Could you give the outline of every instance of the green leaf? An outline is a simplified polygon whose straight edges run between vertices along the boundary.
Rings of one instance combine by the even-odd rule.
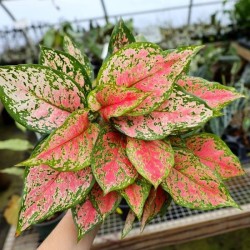
[[[88,58],[82,51],[80,48],[69,36],[65,35],[64,34],[63,45],[64,51],[71,55],[77,60],[79,61],[82,66],[83,64],[83,66],[89,77],[89,79],[92,79],[93,81],[94,75],[93,68]]]
[[[96,124],[90,124],[88,120],[88,111],[83,109],[76,111],[69,116],[63,125],[56,130],[48,137],[44,143],[38,154],[34,154],[31,158],[26,161],[19,164],[21,166],[35,166],[41,164],[45,164],[49,166],[58,171],[76,171],[84,168],[90,165],[90,156],[99,132],[99,126]]]
[[[25,175],[25,183],[22,200],[17,229],[17,235],[27,228],[31,225],[38,223],[51,216],[56,212],[63,211],[77,204],[83,200],[94,184],[94,179],[90,167],[84,169],[76,172],[65,172],[61,173],[54,170],[45,165],[42,165],[31,168],[26,168]]]
[[[186,132],[186,130],[195,128],[204,125],[213,115],[213,111],[200,99],[194,96],[188,94],[182,91],[181,87],[175,87],[173,91],[168,100],[165,101],[159,108],[148,115],[140,116],[124,116],[116,118],[112,118],[111,120],[116,128],[123,133],[131,137],[139,139],[148,140],[154,140],[161,139],[173,133],[179,133]]]
[[[97,225],[101,223],[102,221],[101,215],[98,212],[93,206],[90,200],[86,199],[83,203],[76,205],[76,207],[72,208],[72,213],[75,224],[77,226],[78,236],[78,242],[82,239],[84,235],[90,231]]]
[[[49,133],[53,130],[61,125],[69,115],[73,111],[84,107],[85,98],[80,89],[80,86],[69,77],[47,67],[39,65],[20,65],[18,66],[10,66],[0,67],[0,95],[2,102],[9,113],[17,122],[30,129],[42,133]]]
[[[127,138],[127,143],[126,152],[129,159],[140,175],[141,175],[147,180],[148,180],[156,189],[163,179],[167,177],[170,171],[174,164],[174,152],[169,142],[165,141],[156,140],[152,141],[145,141],[132,138]]]
[[[69,76],[79,84],[83,89],[86,94],[91,90],[91,83],[89,77],[86,72],[82,64],[72,56],[71,55],[61,51],[55,50],[45,47],[41,47],[40,62],[43,65],[51,68],[57,70],[61,71],[65,74]]]
[[[133,183],[136,179],[138,174],[126,155],[126,137],[112,128],[108,125],[103,125],[92,152],[91,163],[93,173],[98,183],[106,195],[111,191],[118,190],[122,189]]]
[[[108,51],[109,56],[125,46],[126,45],[135,42],[135,39],[132,33],[127,27],[123,21],[122,18],[115,26],[112,32],[109,44]]]
[[[18,139],[8,139],[10,140],[0,141],[0,150],[4,150],[3,149],[7,150],[20,151],[24,151],[33,148],[33,146],[28,140]]]
[[[135,182],[122,190],[120,190],[120,192],[124,199],[125,199],[132,210],[138,218],[139,219],[141,218],[143,211],[144,205],[149,194],[151,187],[151,186],[144,178],[140,177],[135,181]]]
[[[234,202],[222,181],[216,173],[201,163],[198,158],[191,151],[184,149],[179,149],[175,148],[175,165],[171,172],[162,184],[162,186],[172,197],[175,202],[180,205],[186,207],[194,209],[198,209],[207,210],[221,207],[225,207],[229,206],[238,207],[238,205]]]

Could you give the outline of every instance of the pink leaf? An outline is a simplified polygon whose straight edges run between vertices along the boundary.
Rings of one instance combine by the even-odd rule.
[[[141,230],[142,232],[146,225],[146,224],[150,222],[156,215],[160,213],[165,204],[170,204],[171,198],[168,193],[167,193],[160,187],[159,186],[156,190],[152,188],[150,192],[149,196],[145,204],[144,209],[143,215],[141,223]]]
[[[129,159],[132,163],[140,175],[141,175],[151,183],[152,183],[156,189],[165,177],[166,178],[174,164],[174,153],[171,146],[169,142],[159,141],[160,140],[149,141],[145,141],[132,138],[127,138],[128,141],[126,151]]]
[[[115,85],[106,85],[100,89],[96,94],[97,102],[101,104],[102,108],[101,106],[100,112],[103,118],[107,120],[111,117],[117,117],[122,115],[136,107],[149,95],[149,93],[145,93],[136,89],[137,88],[128,88],[122,87]]]
[[[194,209],[201,209],[205,210],[229,206],[238,207],[229,194],[226,188],[216,173],[201,163],[197,157],[193,155],[191,151],[183,149],[175,149],[175,165],[169,175],[162,184],[163,188],[170,194],[176,203],[182,206]]]
[[[177,133],[185,132],[188,129],[197,127],[201,126],[210,119],[213,115],[213,111],[207,107],[207,105],[202,101],[200,99],[190,95],[183,92],[177,87],[176,87],[170,96],[170,98],[162,104],[159,108],[148,115],[134,117],[130,116],[124,116],[116,118],[112,118],[112,121],[117,129],[129,136],[145,140],[154,140],[161,139],[174,132]]]
[[[93,206],[90,200],[88,199],[81,204],[76,205],[76,207],[72,209],[73,218],[77,227],[78,231],[78,241],[81,240],[83,236],[94,228],[94,227],[102,222],[102,220],[101,216],[98,212]]]
[[[137,177],[137,173],[135,169],[129,160],[126,155],[126,137],[113,129],[109,125],[104,125],[99,135],[93,150],[91,162],[92,170],[98,183],[103,190],[106,195],[110,191],[122,189],[133,183]]]
[[[121,195],[123,196],[132,210],[136,215],[138,218],[139,219],[141,218],[143,210],[144,204],[149,194],[151,187],[151,186],[145,179],[141,177],[142,178],[139,177],[135,182],[124,189],[122,190],[120,190]]]
[[[120,203],[121,199],[121,196],[115,191],[109,193],[105,195],[104,196],[103,190],[99,187],[100,186],[96,183],[92,189],[89,196],[92,203],[102,217],[104,219],[115,210]]]
[[[202,99],[212,108],[218,110],[222,109],[224,107],[236,99],[243,97],[244,96],[240,94],[235,91],[235,89],[230,87],[224,86],[218,83],[212,82],[210,82],[204,79],[197,77],[186,76],[182,76],[181,79],[179,79],[177,83],[182,87],[188,92]]]
[[[122,234],[121,238],[125,238],[130,231],[132,230],[133,224],[136,218],[136,217],[135,213],[131,210],[130,210],[126,218],[125,224],[123,230],[122,229]]]
[[[58,172],[45,165],[41,165],[35,167],[26,169],[25,178],[25,184],[22,201],[17,230],[17,234],[29,227],[31,225],[42,221],[56,212],[65,210],[77,204],[84,199],[94,184],[94,179],[90,167],[84,169],[76,172]]]
[[[43,133],[49,133],[56,128],[62,125],[65,120],[69,115],[73,111],[84,107],[82,103],[84,96],[80,89],[80,87],[70,78],[63,74],[40,65],[21,65],[17,66],[0,67],[0,93],[2,101],[8,111],[13,117],[17,121],[28,128]]]
[[[72,56],[62,51],[59,51],[55,50],[45,47],[41,47],[40,62],[43,65],[51,68],[57,70],[61,71],[65,74],[69,76],[83,88],[86,92],[90,90],[91,88],[91,83],[87,74],[82,64],[79,62]]]
[[[206,133],[200,133],[200,134],[189,137],[185,140],[186,147],[194,153],[200,160],[204,165],[208,166],[211,170],[216,170],[219,175],[223,178],[230,178],[236,176],[241,175],[245,173],[241,166],[239,159],[235,156],[224,142],[217,136],[212,134]]]
[[[45,164],[59,171],[74,171],[79,170],[85,167],[90,165],[90,156],[99,132],[99,126],[96,124],[90,124],[88,120],[88,112],[85,110],[80,110],[76,111],[69,116],[63,125],[52,133],[46,140],[43,144],[43,146],[38,154],[33,155],[31,158],[26,161],[18,164],[24,166],[33,166],[41,164]]]

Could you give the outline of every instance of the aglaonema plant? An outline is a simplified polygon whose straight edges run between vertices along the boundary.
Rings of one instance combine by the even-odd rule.
[[[234,100],[243,97],[232,88],[187,75],[188,66],[192,58],[203,47],[199,46],[191,46],[165,51],[155,44],[148,42],[138,42],[121,20],[114,29],[109,46],[109,53],[100,70],[97,79],[93,80],[92,68],[86,57],[77,46],[66,35],[64,39],[64,51],[58,51],[41,46],[40,64],[0,67],[0,93],[3,104],[15,120],[31,130],[48,135],[34,150],[30,158],[18,165],[26,167],[25,174],[25,182],[17,230],[17,236],[31,225],[42,221],[56,212],[71,209],[78,232],[78,241],[94,227],[104,221],[118,206],[123,197],[131,208],[122,234],[123,238],[131,229],[134,221],[137,217],[141,222],[142,229],[155,216],[166,209],[172,199],[178,204],[189,208],[205,210],[228,206],[237,207],[222,180],[244,174],[239,161],[220,138],[210,133],[189,133],[201,127],[212,117],[220,115],[220,109]]]

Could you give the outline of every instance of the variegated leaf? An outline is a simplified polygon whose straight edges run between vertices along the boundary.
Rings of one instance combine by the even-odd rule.
[[[109,193],[105,195],[103,191],[97,183],[96,183],[92,189],[89,195],[89,197],[93,205],[97,210],[101,216],[102,216],[103,220],[117,208],[121,201],[121,196],[115,191]]]
[[[125,46],[126,45],[135,42],[135,39],[132,33],[127,27],[124,23],[123,20],[120,20],[115,26],[112,32],[109,44],[108,51],[109,55],[113,54],[114,53]]]
[[[154,140],[161,139],[174,132],[178,132],[179,133],[184,132],[188,129],[197,127],[201,126],[210,119],[213,115],[213,111],[200,99],[183,92],[179,87],[175,87],[174,91],[173,91],[168,100],[163,103],[159,108],[148,115],[134,117],[132,116],[124,116],[116,118],[112,118],[112,121],[117,129],[128,136],[140,139],[147,140]]]
[[[123,229],[122,232],[121,239],[122,237],[122,239],[126,237],[128,233],[132,230],[134,221],[135,221],[136,217],[135,213],[131,210],[130,210],[126,218],[125,224]]]
[[[87,97],[87,101],[89,109],[92,111],[96,111],[100,110],[102,106],[101,105],[97,100],[97,93],[99,90],[99,88],[96,88],[90,92]]]
[[[136,215],[138,218],[139,220],[141,217],[143,212],[143,208],[146,200],[149,194],[151,187],[151,186],[144,178],[140,177],[135,181],[135,182],[122,190],[120,190],[120,192],[123,197],[126,201],[132,210]]]
[[[158,71],[135,84],[134,87],[142,91],[147,91],[151,93],[142,103],[127,115],[135,116],[147,114],[151,113],[154,110],[169,97],[173,89],[173,85],[179,76],[185,69],[189,64],[192,57],[200,50],[200,46],[196,47],[194,46],[192,47],[188,47],[177,49],[168,53],[164,56],[164,62],[161,69],[160,67]]]
[[[0,68],[0,96],[4,105],[13,118],[18,122],[30,129],[43,133],[49,133],[56,128],[62,125],[65,120],[69,115],[73,111],[84,107],[84,95],[80,90],[80,86],[69,77],[65,75],[44,66],[36,65],[20,65],[18,66],[8,66]]]
[[[106,195],[111,191],[122,189],[133,183],[137,177],[137,172],[129,160],[126,155],[126,137],[110,127],[109,125],[104,125],[102,128],[95,145],[92,154],[91,162],[92,170],[97,181],[100,186]]]
[[[117,117],[121,116],[139,105],[149,94],[136,89],[137,88],[128,88],[120,86],[114,85],[105,85],[96,93],[97,103],[101,104],[101,108],[99,112],[105,120],[107,120],[112,117]]]
[[[19,234],[31,225],[42,221],[51,216],[56,212],[65,210],[77,204],[83,200],[94,184],[94,179],[90,167],[84,169],[76,172],[67,172],[61,173],[56,171],[45,165],[42,165],[31,168],[27,168],[25,174],[25,183],[21,207],[17,229],[17,234]]]
[[[244,96],[236,92],[234,88],[225,86],[215,82],[210,82],[204,79],[197,77],[187,76],[183,76],[176,82],[188,92],[202,99],[212,108],[216,110],[220,110],[231,102],[239,98],[243,97]]]
[[[238,207],[231,197],[225,186],[217,174],[209,168],[202,164],[199,160],[191,151],[184,149],[175,149],[175,165],[169,175],[162,184],[163,188],[170,194],[176,203],[182,206],[194,209],[198,209],[207,210],[220,207],[224,207],[229,206]]]
[[[171,198],[169,194],[164,191],[161,187],[158,187],[156,190],[152,188],[149,195],[144,207],[144,210],[141,223],[141,231],[143,231],[147,223],[149,223],[155,216],[161,212],[161,211],[165,204],[166,205],[168,206],[170,204]]]
[[[82,51],[78,45],[74,42],[73,41],[69,36],[65,35],[64,36],[63,45],[64,51],[71,55],[77,60],[79,61],[82,66],[83,66],[89,77],[89,78],[93,80],[94,77],[93,68],[88,58]]]
[[[92,123],[94,124],[89,123],[88,118],[88,111],[83,109],[76,111],[69,116],[63,125],[53,132],[47,139],[44,143],[39,153],[35,154],[28,160],[19,164],[19,165],[24,166],[35,166],[41,164],[45,164],[53,168],[58,171],[76,171],[84,168],[90,165],[90,159],[91,153],[99,132],[99,125]]]
[[[205,133],[200,133],[200,134],[189,137],[185,139],[185,143],[187,148],[193,152],[200,160],[203,164],[207,166],[212,170],[216,170],[219,175],[224,179],[233,177],[241,175],[245,173],[241,166],[239,159],[235,156],[224,142],[217,136],[213,134]]]
[[[78,235],[78,242],[82,239],[84,235],[90,231],[96,226],[102,222],[102,220],[101,216],[98,212],[94,207],[89,199],[87,199],[82,203],[75,206],[77,207],[72,208],[72,212],[74,221],[77,227]]]
[[[127,155],[130,161],[136,169],[140,175],[141,175],[151,183],[156,189],[163,179],[167,177],[171,169],[174,164],[174,152],[169,142],[167,141],[153,140],[155,141],[145,141],[133,138],[127,138],[128,143],[126,149]]]
[[[91,89],[91,83],[89,77],[86,72],[82,64],[72,56],[62,51],[55,50],[45,47],[41,47],[40,62],[43,65],[51,68],[57,70],[61,71],[75,80],[83,89],[86,95]]]

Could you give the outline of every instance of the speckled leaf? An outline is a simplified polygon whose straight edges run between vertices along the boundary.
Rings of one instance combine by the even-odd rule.
[[[95,111],[97,111],[101,109],[101,105],[97,100],[97,96],[96,98],[97,93],[99,90],[99,88],[96,88],[90,92],[87,97],[88,108],[89,106],[90,110]]]
[[[212,108],[216,110],[220,110],[221,109],[236,99],[243,97],[242,95],[236,92],[234,88],[228,87],[215,82],[210,82],[204,79],[197,77],[186,76],[182,76],[178,81],[178,85],[182,86],[186,91],[202,99]]]
[[[57,70],[61,71],[72,78],[73,79],[81,86],[85,93],[88,93],[91,89],[91,83],[89,77],[86,72],[82,64],[72,56],[62,51],[55,50],[45,47],[41,47],[40,62],[40,64],[51,68]]]
[[[64,51],[71,55],[77,60],[79,61],[82,66],[83,66],[89,77],[89,78],[93,80],[94,75],[93,70],[93,68],[87,56],[83,53],[78,45],[74,42],[72,40],[69,36],[65,35],[64,36],[63,45]]]
[[[89,195],[91,201],[93,205],[97,210],[101,216],[102,216],[103,220],[116,209],[119,204],[120,204],[121,198],[120,194],[115,191],[113,191],[105,195],[103,191],[97,183],[96,183],[92,189]]]
[[[126,137],[117,131],[113,129],[110,126],[106,125],[102,127],[102,128],[95,145],[92,154],[91,162],[92,170],[97,181],[100,186],[103,190],[105,194],[109,193],[111,191],[122,189],[133,183],[137,177],[137,172],[129,160],[126,155]]]
[[[151,93],[142,103],[127,115],[136,116],[141,115],[148,114],[154,110],[169,97],[173,89],[173,85],[178,77],[185,69],[189,64],[192,57],[200,50],[200,46],[196,47],[194,46],[192,47],[187,47],[174,50],[168,53],[164,57],[164,62],[161,69],[160,66],[157,71],[153,74],[136,83],[134,87],[142,91],[150,91]]]
[[[76,205],[76,207],[72,208],[72,212],[74,221],[77,227],[78,235],[78,242],[82,239],[84,235],[90,231],[96,226],[102,222],[102,220],[101,216],[98,212],[94,207],[89,199],[87,199],[81,204]]]
[[[165,204],[169,205],[170,203],[171,198],[168,193],[167,193],[160,187],[159,186],[156,190],[152,188],[149,195],[144,207],[144,210],[141,223],[141,230],[142,232],[146,225],[146,224],[150,222],[156,215],[160,213]]]
[[[146,200],[149,194],[151,187],[151,186],[144,178],[140,177],[135,181],[135,182],[124,189],[119,191],[121,194],[138,218],[139,220],[141,217],[143,212],[143,208]]]
[[[84,96],[80,90],[80,86],[70,78],[65,75],[44,66],[36,65],[20,65],[18,66],[8,66],[0,68],[0,97],[4,105],[13,118],[18,122],[30,129],[43,133],[49,133],[56,128],[63,124],[63,123],[70,113],[80,108],[83,108]]]
[[[224,207],[229,206],[238,207],[231,197],[229,193],[219,177],[216,172],[213,171],[201,163],[197,157],[193,155],[191,151],[184,149],[175,149],[175,165],[169,175],[162,184],[163,188],[170,194],[176,203],[182,206],[194,209],[198,209],[207,210],[220,207]]]
[[[130,161],[136,169],[140,175],[141,175],[151,183],[156,189],[163,179],[167,177],[171,169],[174,164],[174,153],[172,148],[169,142],[165,141],[156,140],[152,141],[145,141],[133,138],[127,137],[127,145],[126,149],[127,155]]]
[[[92,123],[94,124],[89,123],[88,118],[88,114],[87,110],[82,110],[76,111],[69,116],[63,125],[53,132],[47,139],[44,143],[42,148],[39,153],[34,155],[26,161],[19,164],[19,165],[24,166],[35,166],[40,164],[44,164],[48,165],[58,171],[76,171],[81,169],[90,165],[90,156],[99,132],[99,125]]]
[[[126,218],[125,225],[124,223],[124,228],[123,228],[121,237],[122,239],[126,237],[128,233],[132,230],[134,221],[135,221],[136,217],[135,213],[131,210],[130,210]]]
[[[223,178],[230,178],[236,176],[241,175],[245,173],[241,166],[239,159],[235,156],[224,142],[217,136],[213,134],[205,133],[200,133],[200,134],[189,137],[185,139],[186,147],[194,153],[200,160],[204,165],[208,166],[211,170],[216,170],[219,175]]]
[[[135,110],[131,111],[131,115],[136,115],[147,114],[157,108],[165,100],[166,100],[172,91],[172,86],[178,75],[182,72],[189,62],[192,55],[194,55],[201,47],[188,47],[176,50],[172,52],[165,53],[156,45],[149,43],[133,43],[133,44],[126,46],[113,55],[103,65],[99,73],[97,80],[98,84],[116,84],[120,86],[130,87],[132,86],[144,92],[152,92]]]
[[[127,112],[138,106],[149,94],[136,89],[137,88],[128,88],[120,86],[114,85],[105,85],[96,93],[97,103],[101,104],[101,108],[99,112],[105,120],[107,120],[112,117],[117,117],[121,116]]]
[[[167,101],[164,102],[159,108],[148,115],[134,117],[132,116],[124,116],[116,118],[112,118],[112,121],[117,129],[129,136],[145,140],[154,140],[161,139],[165,137],[173,132],[184,132],[188,129],[197,127],[201,126],[213,116],[213,112],[202,100],[198,98],[183,92],[179,87],[175,87],[175,88]]]
[[[120,20],[115,26],[112,32],[109,44],[108,51],[109,55],[113,54],[114,53],[125,46],[126,45],[135,42],[135,39],[132,33],[131,32],[124,23],[123,20]]]
[[[31,168],[27,168],[25,174],[25,184],[17,229],[17,234],[19,234],[31,225],[39,222],[51,216],[56,212],[65,210],[77,204],[83,200],[94,184],[94,179],[90,167],[75,173],[73,172],[66,172],[64,173],[58,172],[45,165],[41,165]]]

